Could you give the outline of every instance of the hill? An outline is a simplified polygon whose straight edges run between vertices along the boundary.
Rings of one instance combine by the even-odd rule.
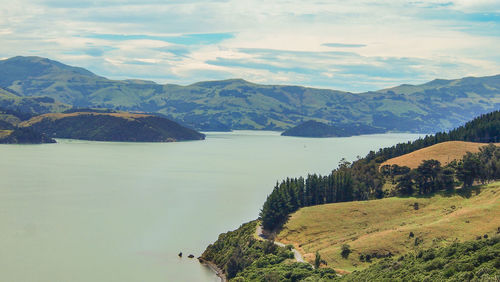
[[[410,168],[417,168],[423,161],[432,159],[437,160],[443,165],[445,165],[455,160],[460,160],[468,152],[475,153],[479,152],[479,148],[487,145],[487,143],[481,143],[458,141],[446,141],[448,142],[439,143],[398,157],[392,158],[382,163],[381,166],[395,164],[401,166],[406,166]]]
[[[31,115],[11,110],[8,110],[0,108],[0,144],[32,144],[51,143],[55,143],[55,140],[46,136],[46,135],[38,132],[30,128],[20,128],[16,126],[24,119],[31,117]]]
[[[237,79],[219,81],[201,82],[186,86],[168,84],[162,85],[150,81],[132,80],[115,81],[104,78],[81,68],[69,66],[47,59],[36,57],[15,57],[0,61],[0,87],[13,92],[19,98],[38,97],[42,96],[52,98],[55,102],[78,107],[101,107],[129,111],[151,112],[160,113],[170,118],[201,130],[254,129],[285,130],[310,119],[326,123],[341,124],[361,124],[393,131],[431,132],[450,129],[478,115],[500,108],[500,75],[488,77],[441,80],[413,86],[406,85],[378,91],[362,93],[352,93],[332,90],[282,85],[260,85]],[[0,96],[0,107],[4,103]]]
[[[347,124],[331,125],[311,120],[300,124],[292,128],[285,131],[280,135],[284,136],[307,137],[347,137],[355,135],[381,133],[386,132],[382,129],[373,127],[367,125],[357,124]]]
[[[21,96],[13,90],[0,87],[0,110],[13,110],[24,114],[33,115],[44,113],[53,112],[57,112],[66,110],[72,107],[70,106],[59,102],[52,98],[44,96],[25,97]]]
[[[172,121],[165,118],[150,115],[119,112],[112,113],[102,112],[71,112],[69,113],[53,113],[37,116],[30,119],[19,124],[20,127],[32,129],[46,134],[55,138],[64,138],[103,141],[153,142],[170,142],[175,141],[198,140],[204,139],[204,135],[191,129],[182,126]]]
[[[363,269],[371,264],[366,260],[375,261],[379,258],[404,254],[418,249],[450,245],[457,241],[461,242],[474,239],[485,234],[494,235],[500,226],[496,219],[500,218],[500,181],[477,189],[470,195],[457,193],[448,195],[439,193],[431,197],[423,197],[389,198],[367,201],[329,204],[303,208],[293,214],[277,237],[278,241],[292,244],[303,253],[305,258],[311,263],[314,259],[314,255],[317,250],[329,266],[346,271]],[[344,244],[348,244],[351,251],[347,259],[342,257],[341,250]]]

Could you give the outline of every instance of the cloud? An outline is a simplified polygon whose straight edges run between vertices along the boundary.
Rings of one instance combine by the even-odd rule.
[[[500,45],[500,7],[497,0],[423,0],[419,1],[391,0],[370,1],[364,0],[339,1],[257,0],[240,1],[232,0],[211,1],[207,0],[112,0],[106,1],[20,0],[13,2],[5,2],[0,12],[0,58],[18,55],[37,55],[84,67],[97,74],[115,79],[138,78],[154,80],[160,83],[188,84],[201,80],[240,78],[261,83],[298,84],[339,89],[357,92],[393,86],[400,83],[420,83],[436,78],[454,78],[471,75],[478,76],[500,73],[500,57],[497,50]]]
[[[335,48],[359,48],[367,46],[364,44],[355,44],[337,43],[325,43],[321,45],[323,46]]]
[[[149,35],[143,34],[139,35],[135,34],[90,34],[83,37],[115,41],[138,40],[154,40],[183,45],[201,45],[214,44],[219,43],[227,39],[235,38],[233,33],[201,33],[199,34],[184,34],[172,36],[168,36]]]

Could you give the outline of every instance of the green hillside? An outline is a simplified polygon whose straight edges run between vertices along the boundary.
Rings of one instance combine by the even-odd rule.
[[[14,92],[19,97],[35,97],[46,96],[58,102],[78,107],[100,107],[131,111],[156,112],[201,130],[256,129],[284,130],[311,119],[325,123],[344,124],[358,123],[382,128],[388,130],[422,132],[433,132],[452,128],[478,115],[500,108],[500,75],[480,78],[466,78],[455,80],[438,80],[415,86],[406,85],[384,90],[357,94],[339,91],[282,85],[259,85],[239,79],[196,83],[188,86],[170,85],[161,85],[150,81],[132,80],[114,81],[96,75],[84,69],[69,66],[53,61],[37,57],[16,57],[0,61],[0,87]],[[0,95],[0,106],[4,105],[5,100],[18,98],[5,98]]]
[[[13,110],[21,112],[27,114],[38,114],[52,112],[57,112],[66,110],[72,107],[68,105],[61,103],[57,101],[53,98],[42,96],[24,97],[12,90],[0,87],[0,108]]]

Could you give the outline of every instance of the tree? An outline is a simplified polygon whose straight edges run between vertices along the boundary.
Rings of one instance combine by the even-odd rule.
[[[314,265],[317,270],[320,267],[321,263],[321,257],[318,251],[316,251]]]
[[[241,250],[238,246],[233,252],[226,266],[226,270],[227,276],[228,278],[232,278],[236,276],[238,272],[242,270],[243,268],[242,257],[243,255]]]
[[[471,187],[474,181],[474,179],[478,177],[481,169],[481,163],[479,158],[477,154],[472,154],[474,153],[467,152],[465,156],[463,157],[462,161],[458,163],[458,167],[457,176],[459,180],[463,182],[463,188]]]
[[[419,166],[416,171],[416,180],[420,195],[421,194],[426,194],[434,191],[438,189],[439,187],[437,180],[439,175],[441,171],[441,165],[439,161],[431,159],[432,160],[426,160],[422,162]]]
[[[397,183],[396,188],[399,194],[404,195],[412,195],[414,191],[413,174],[412,172],[408,172],[397,179]]]
[[[347,244],[343,244],[341,247],[341,256],[345,259],[347,259],[349,255],[351,252],[350,246]]]
[[[453,191],[455,187],[455,181],[454,177],[455,175],[455,171],[454,169],[450,167],[445,167],[447,168],[444,168],[439,176],[439,183],[441,184],[442,188],[446,189],[448,191]]]

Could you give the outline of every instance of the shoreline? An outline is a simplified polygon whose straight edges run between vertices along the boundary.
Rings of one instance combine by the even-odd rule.
[[[219,268],[216,264],[212,262],[199,257],[198,260],[201,264],[211,269],[221,280],[221,282],[227,282],[227,279],[223,270]]]

